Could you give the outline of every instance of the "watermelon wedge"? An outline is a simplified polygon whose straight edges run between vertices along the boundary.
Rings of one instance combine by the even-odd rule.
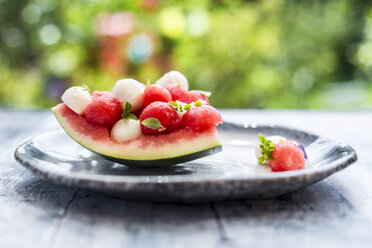
[[[140,166],[145,167],[166,166],[176,164],[193,160],[216,153],[222,150],[220,142],[218,138],[216,126],[204,132],[195,132],[191,129],[181,129],[173,132],[156,135],[143,135],[131,140],[124,142],[118,142],[111,138],[109,128],[103,125],[98,125],[90,123],[83,117],[77,114],[63,103],[52,108],[53,113],[62,127],[71,138],[86,148],[99,155],[109,160],[130,166]]]

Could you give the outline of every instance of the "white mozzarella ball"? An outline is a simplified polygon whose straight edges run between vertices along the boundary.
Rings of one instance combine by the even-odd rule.
[[[92,98],[90,94],[85,88],[76,86],[70,88],[65,91],[61,98],[64,103],[72,110],[76,113],[80,115],[83,114],[86,108],[92,100]]]
[[[163,86],[171,84],[175,84],[178,85],[187,91],[188,91],[189,85],[188,87],[188,82],[185,76],[181,73],[177,71],[171,71],[169,72],[164,74],[161,78],[156,81],[156,84]]]
[[[274,136],[270,136],[266,137],[266,139],[271,141],[272,144],[275,145],[282,141],[286,140],[286,138],[281,136],[275,135]],[[256,146],[255,151],[257,159],[262,156],[261,151],[260,144],[262,143],[258,143]],[[268,164],[268,161],[266,161],[262,164]]]
[[[125,122],[122,118],[114,125],[111,131],[111,137],[115,140],[119,142],[124,142],[138,137],[143,134],[142,133],[139,121],[130,119],[126,121]]]
[[[120,101],[120,102],[123,106],[126,102],[130,103],[132,107],[132,111],[135,111],[141,108],[143,104],[143,100],[145,87],[144,84],[141,83],[133,79],[124,79],[117,81],[112,90],[112,96]]]

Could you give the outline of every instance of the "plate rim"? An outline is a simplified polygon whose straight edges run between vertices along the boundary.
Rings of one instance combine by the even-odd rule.
[[[81,187],[82,184],[89,188],[92,184],[103,183],[110,186],[110,188],[114,188],[120,185],[128,185],[132,186],[136,185],[161,184],[205,184],[245,183],[263,183],[280,180],[291,181],[297,181],[306,179],[308,177],[320,177],[324,178],[349,166],[357,160],[358,156],[356,150],[351,146],[345,142],[339,140],[318,135],[311,132],[295,128],[272,124],[264,125],[253,123],[243,123],[225,122],[225,125],[235,126],[241,128],[265,128],[270,129],[277,128],[281,129],[313,136],[317,139],[322,138],[328,141],[333,141],[338,143],[338,145],[348,149],[348,155],[319,167],[308,169],[272,173],[253,176],[236,176],[228,178],[204,178],[200,179],[190,178],[184,175],[172,175],[172,181],[166,181],[162,182],[156,181],[147,182],[142,179],[149,176],[117,175],[93,175],[66,173],[56,170],[43,170],[36,164],[24,158],[22,154],[24,147],[30,144],[34,140],[48,134],[52,133],[63,132],[62,130],[51,131],[42,133],[30,139],[18,146],[14,153],[14,159],[35,174],[49,181],[61,184],[74,185]],[[79,185],[71,182],[76,181]],[[146,170],[145,167],[140,169]]]

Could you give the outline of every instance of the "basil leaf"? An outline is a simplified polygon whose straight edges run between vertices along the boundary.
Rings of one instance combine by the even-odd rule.
[[[188,104],[184,106],[184,110],[186,111],[190,109],[192,106],[189,104]]]
[[[138,120],[137,116],[133,114],[129,113],[127,116],[128,119],[137,120]]]
[[[160,121],[156,118],[150,117],[152,118],[148,118],[142,121],[141,124],[144,125],[144,126],[154,130],[159,129],[159,128],[163,130],[158,130],[160,131],[164,131],[165,129],[164,125],[163,127]]]
[[[168,104],[175,108],[179,108],[177,107],[179,106],[177,102],[169,102]]]
[[[125,111],[129,113],[130,112],[132,108],[131,104],[127,101],[125,105]]]

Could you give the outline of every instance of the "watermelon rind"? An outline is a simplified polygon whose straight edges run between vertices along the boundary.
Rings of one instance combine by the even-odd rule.
[[[154,167],[167,166],[186,162],[214,154],[223,150],[217,134],[217,129],[213,129],[199,134],[184,138],[169,142],[162,142],[161,145],[157,144],[153,144],[142,146],[136,139],[130,142],[120,143],[116,142],[109,138],[102,140],[94,138],[94,135],[84,134],[75,127],[73,121],[68,115],[64,115],[64,104],[60,104],[52,108],[52,110],[57,120],[68,135],[82,146],[108,160],[118,163],[130,166],[143,167]],[[158,138],[166,140],[167,135],[172,134],[166,134]]]
[[[88,148],[90,150],[97,154],[106,159],[117,163],[126,165],[130,166],[145,167],[157,167],[168,166],[187,162],[191,161],[208,156],[209,156],[222,151],[222,147],[223,146],[219,145],[214,147],[206,149],[201,151],[188,154],[181,155],[176,157],[172,157],[163,159],[145,160],[136,160],[130,159],[132,160],[118,158],[105,155],[99,153]]]

